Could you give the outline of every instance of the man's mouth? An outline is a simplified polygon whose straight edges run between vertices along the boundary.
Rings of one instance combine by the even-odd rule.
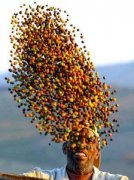
[[[87,155],[83,152],[76,152],[74,155],[75,160],[76,159],[81,159],[79,160],[83,159],[87,159]]]

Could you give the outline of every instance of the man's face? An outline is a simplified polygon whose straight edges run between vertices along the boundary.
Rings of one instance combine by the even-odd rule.
[[[99,153],[99,149],[98,147],[99,145],[97,137],[94,134],[91,130],[88,130],[88,136],[86,138],[81,136],[78,141],[82,144],[81,145],[74,148],[68,147],[70,148],[66,149],[67,159],[67,168],[73,172],[79,174],[86,174],[92,171],[95,159],[98,158]],[[67,145],[66,143],[65,146]]]

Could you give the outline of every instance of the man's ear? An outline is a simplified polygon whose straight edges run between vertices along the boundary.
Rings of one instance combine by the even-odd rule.
[[[67,142],[65,142],[64,144],[63,142],[62,149],[64,154],[66,155],[67,153]]]
[[[101,160],[101,154],[100,149],[97,149],[96,155],[94,161],[94,166],[98,168],[100,168]]]
[[[99,152],[98,148],[96,154],[95,159],[98,159],[100,155],[100,150]]]
[[[98,159],[100,155],[100,144],[98,144],[96,148],[96,155],[95,159]]]

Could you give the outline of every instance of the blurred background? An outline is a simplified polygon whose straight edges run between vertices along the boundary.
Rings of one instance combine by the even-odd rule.
[[[100,75],[106,77],[106,82],[117,90],[116,97],[120,106],[119,111],[116,116],[120,124],[119,133],[115,134],[112,142],[107,147],[102,150],[102,159],[101,170],[110,172],[123,174],[129,176],[130,180],[134,180],[134,174],[133,170],[134,164],[134,119],[133,121],[134,113],[134,32],[134,14],[133,7],[134,3],[130,0],[125,1],[117,0],[108,1],[104,0],[84,0],[86,2],[66,0],[64,2],[60,0],[51,0],[44,3],[53,6],[60,7],[64,10],[67,10],[70,15],[71,22],[79,28],[83,34],[87,47],[90,51],[92,60]],[[10,26],[10,21],[12,13],[18,11],[20,5],[24,3],[33,3],[33,0],[15,0],[12,2],[9,0],[5,0],[0,8],[1,18],[2,16],[0,34],[1,38],[0,45],[1,52],[0,59],[0,171],[9,172],[20,173],[28,171],[37,166],[45,169],[49,169],[62,166],[66,163],[66,159],[62,152],[62,145],[53,143],[49,147],[50,138],[39,134],[28,118],[24,118],[21,110],[17,108],[17,103],[13,101],[13,98],[8,91],[9,86],[5,82],[4,77],[11,75],[8,72],[10,55],[9,52],[11,47],[9,42]],[[37,4],[44,4],[42,0],[37,0]]]

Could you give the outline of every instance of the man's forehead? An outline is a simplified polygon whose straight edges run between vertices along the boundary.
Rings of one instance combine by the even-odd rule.
[[[95,136],[95,132],[94,134],[93,130],[89,129],[87,131],[88,135]]]
[[[97,137],[97,136],[94,131],[90,128],[84,128],[83,131],[84,136],[85,134],[85,138],[88,137],[88,138],[91,137]]]

